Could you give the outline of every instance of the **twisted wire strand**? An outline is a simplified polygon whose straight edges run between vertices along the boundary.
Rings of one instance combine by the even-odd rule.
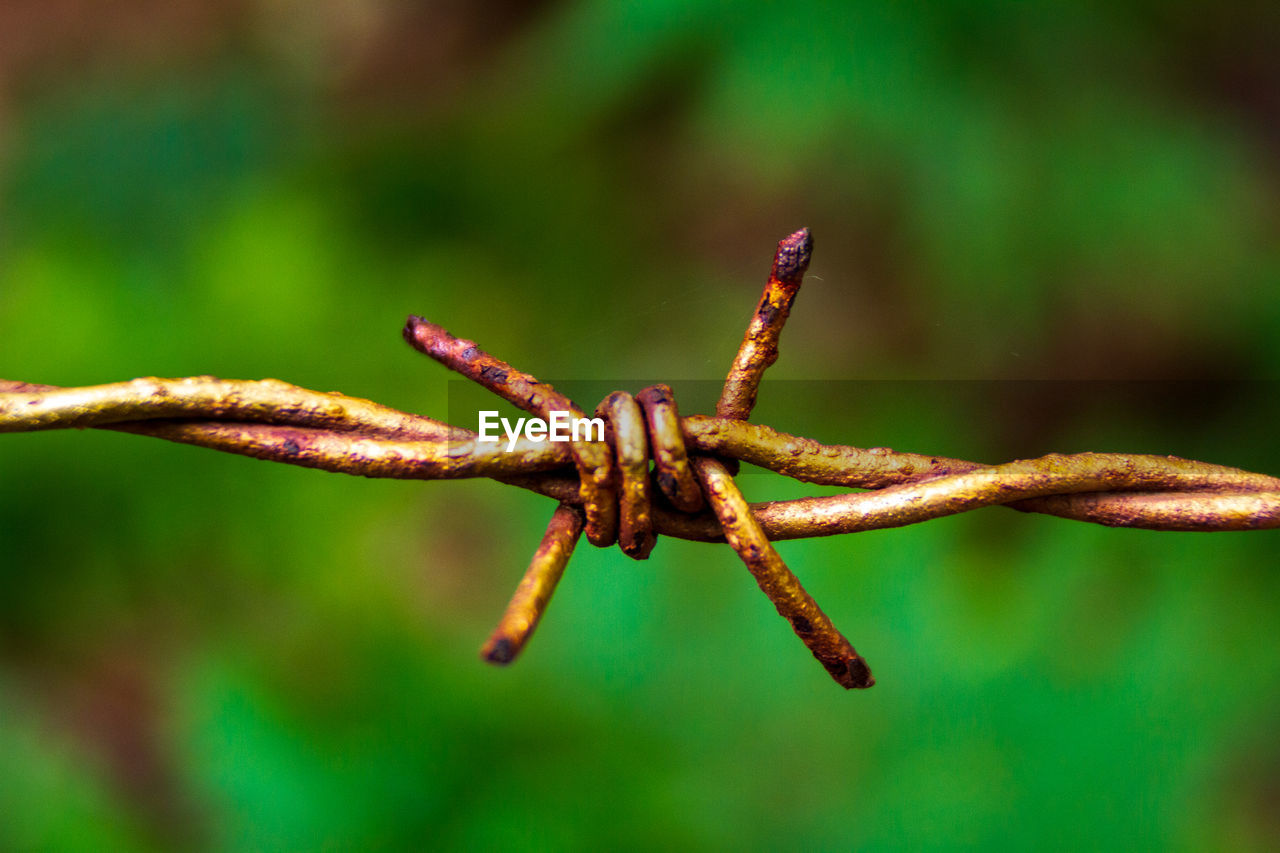
[[[741,460],[808,483],[875,489],[912,482],[931,482],[929,493],[913,495],[920,520],[993,505],[1106,525],[1173,531],[1260,529],[1280,527],[1280,479],[1229,467],[1171,457],[1124,454],[1081,454],[1020,461],[1018,469],[1005,469],[1000,476],[1014,478],[980,485],[981,503],[970,501],[958,508],[957,497],[971,482],[946,476],[993,467],[970,461],[873,448],[826,445],[759,425],[696,415],[681,418],[678,430],[650,430],[656,464],[660,461],[658,436],[682,435],[689,451]],[[170,383],[163,401],[184,390],[183,380],[148,379],[145,386],[117,385],[119,396],[99,395],[94,409],[78,410],[64,422],[51,423],[45,414],[39,429],[54,429],[71,424],[134,433],[277,462],[366,477],[410,479],[494,478],[571,504],[579,504],[578,482],[559,473],[573,461],[565,444],[519,440],[511,453],[489,443],[477,443],[473,432],[452,426],[460,440],[407,440],[370,437],[374,427],[348,421],[341,431],[301,425],[205,420],[173,420],[158,414],[151,420],[120,421],[153,414],[132,389]],[[750,508],[772,541],[906,525],[894,503],[908,495],[893,492],[894,500],[876,507],[848,494],[843,508],[825,507],[830,524],[817,529],[791,511],[798,501],[751,502]],[[1106,482],[1105,491],[1060,493],[1071,487],[1072,466],[1081,459],[1108,460],[1120,469],[1134,464],[1144,470],[1142,493],[1124,494],[1120,483]],[[724,541],[723,530],[712,514],[690,515],[661,487],[678,512],[660,505],[653,508],[656,533],[696,541]],[[67,401],[62,395],[43,397],[53,386],[0,380],[0,432],[35,431],[23,421],[24,408],[34,399]],[[280,408],[281,415],[306,425],[312,418],[298,408]],[[1027,489],[1026,479],[1034,478],[1039,497],[1013,499],[1013,492]],[[252,383],[220,380],[219,398]],[[664,463],[654,478],[660,487],[673,463]],[[188,400],[192,412],[201,410],[203,395]]]
[[[656,468],[656,481],[661,491],[676,509],[685,513],[698,513],[705,505],[700,488],[689,465],[683,429],[672,390],[668,385],[660,384],[643,389],[637,396],[648,426]]]
[[[424,433],[448,428],[454,439],[407,439],[379,437],[377,424],[354,417],[333,428],[320,428],[314,415],[296,404],[292,385],[277,383],[285,391],[281,406],[270,413],[275,423],[249,423],[236,420],[172,419],[176,397],[191,411],[208,415],[207,399],[237,399],[256,381],[202,379],[198,387],[182,379],[147,378],[144,382],[92,387],[93,397],[49,393],[85,390],[0,380],[0,432],[25,432],[72,427],[94,427],[141,434],[282,463],[374,478],[435,479],[490,477],[558,498],[565,494],[552,476],[528,478],[530,472],[555,472],[573,463],[567,445],[519,438],[512,452],[476,440],[476,433],[420,416],[406,415],[425,424]],[[993,467],[973,461],[875,448],[829,445],[784,433],[763,425],[695,415],[679,418],[679,428],[650,429],[660,487],[668,470],[681,470],[674,462],[664,461],[657,436],[679,436],[688,451],[739,460],[813,484],[875,489]],[[1019,476],[1039,476],[1048,496],[1056,494],[1077,459],[1108,459],[1118,467],[1138,466],[1144,490],[1170,492],[1162,503],[1109,492],[1134,487],[1108,481],[1105,492],[1016,500],[994,485],[1020,487],[1017,483],[991,484],[991,504],[1088,521],[1104,518],[1123,522],[1118,509],[1140,503],[1153,508],[1124,526],[1183,529],[1161,525],[1162,517],[1154,508],[1227,497],[1228,492],[1262,497],[1262,527],[1276,509],[1266,496],[1280,490],[1280,478],[1230,467],[1169,456],[1088,453],[1019,461]],[[801,538],[797,531],[777,528],[777,514],[768,510],[793,501],[752,503],[773,538]],[[949,481],[940,481],[925,503],[948,500]],[[1210,513],[1204,513],[1204,529],[1226,529]],[[695,524],[686,538],[715,541]],[[26,413],[41,404],[39,421],[28,423]],[[664,486],[662,491],[682,513],[698,511],[678,504]],[[151,387],[163,389],[154,408],[149,404]],[[870,529],[848,519],[848,530]],[[241,412],[227,408],[225,417],[244,417]],[[568,502],[578,503],[576,483]],[[678,531],[659,530],[666,535],[681,535]],[[344,396],[342,401],[370,402]]]
[[[771,273],[730,371],[714,416],[680,416],[669,386],[610,394],[594,411],[607,424],[605,439],[559,443],[518,438],[509,450],[469,430],[344,394],[315,392],[276,380],[241,381],[202,376],[177,379],[144,378],[106,385],[68,388],[0,380],[0,433],[92,427],[147,435],[273,461],[368,477],[435,479],[487,477],[552,497],[560,503],[522,581],[481,654],[495,664],[516,659],[538,624],[582,532],[598,547],[615,543],[635,560],[647,558],[659,535],[730,543],[778,610],[836,681],[846,687],[867,687],[875,683],[865,661],[823,613],[773,548],[772,541],[902,526],[992,505],[1106,525],[1196,531],[1280,528],[1280,478],[1170,456],[1090,453],[1048,456],[996,465],[876,448],[827,445],[747,422],[764,370],[778,358],[778,340],[807,266],[813,242],[805,229],[780,241]],[[583,418],[583,409],[552,388],[419,317],[410,317],[403,334],[410,345],[534,415],[549,419],[554,410]],[[872,490],[786,501],[747,503],[732,478],[741,460],[805,482]]]
[[[101,428],[152,436],[277,462],[366,477],[412,479],[494,478],[558,498],[564,494],[551,477],[527,479],[526,473],[556,471],[573,462],[565,444],[518,439],[513,452],[476,440],[475,432],[351,397],[332,395],[349,407],[347,418],[324,429],[326,411],[311,412],[295,392],[307,392],[329,404],[330,396],[272,380],[248,381],[195,377],[201,381],[155,378],[79,389],[0,380],[0,432],[25,432],[64,428]],[[1139,466],[1144,490],[1171,492],[1162,500],[1109,493],[1134,486],[1108,481],[1105,492],[1016,500],[993,485],[988,503],[1079,520],[1156,529],[1231,529],[1211,511],[1195,514],[1202,525],[1167,526],[1160,522],[1193,519],[1188,510],[1164,518],[1165,508],[1217,499],[1225,507],[1228,493],[1249,494],[1261,511],[1259,527],[1270,527],[1268,520],[1278,509],[1268,496],[1280,490],[1280,478],[1230,467],[1167,456],[1088,453],[1020,461],[1019,476],[1039,476],[1047,495],[1056,495],[1077,459],[1110,459],[1117,467]],[[760,425],[693,414],[679,419],[679,428],[650,429],[659,486],[678,465],[662,455],[656,436],[680,436],[689,451],[741,460],[806,483],[874,489],[993,467],[978,462],[877,448],[827,445]],[[274,423],[240,422],[246,413],[230,405],[218,412],[231,420],[206,420],[215,410],[209,400],[243,400],[256,389],[266,394],[278,388],[277,404],[267,415]],[[423,439],[385,438],[378,421],[349,414],[366,404],[405,416]],[[774,508],[794,501],[752,503],[773,538],[802,538],[796,529],[780,528]],[[946,501],[955,482],[941,481],[925,502]],[[723,538],[694,523],[685,538],[709,541]],[[852,517],[840,521],[844,530],[874,529],[885,525],[862,526]],[[1120,511],[1126,506],[1150,507],[1130,520]],[[175,407],[206,418],[174,420]],[[698,510],[679,504],[663,486],[662,491],[682,513]],[[679,530],[658,530],[665,535],[681,535]]]
[[[649,442],[647,436],[647,425],[638,402],[628,392],[618,391],[608,395],[595,410],[596,415],[603,418],[607,425],[606,438],[616,458],[617,493],[619,512],[618,540],[622,552],[635,559],[646,559],[657,542],[652,527],[649,481]]]
[[[370,437],[432,441],[465,439],[474,433],[424,416],[410,414],[371,401],[334,392],[317,392],[277,380],[227,381],[209,375],[172,379],[146,377],[119,383],[73,388],[0,380],[0,391],[8,392],[0,401],[0,432],[23,431],[100,426],[139,419],[174,418],[196,418],[299,425],[345,432],[358,431]]]
[[[569,412],[572,419],[583,419],[584,413],[574,402],[551,387],[480,350],[474,342],[455,337],[442,327],[416,316],[410,316],[403,331],[404,338],[411,346],[458,373],[471,379],[519,408],[548,420],[555,411]],[[586,516],[586,534],[589,542],[598,547],[606,547],[616,542],[618,498],[612,488],[612,460],[607,447],[600,442],[576,441],[569,445],[581,479],[580,493]]]

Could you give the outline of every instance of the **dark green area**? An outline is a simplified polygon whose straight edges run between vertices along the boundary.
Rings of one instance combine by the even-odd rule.
[[[991,460],[1084,450],[1174,453],[1280,474],[1275,437],[1280,356],[1277,15],[1264,8],[1193,14],[1178,4],[827,4],[552,3],[483,53],[449,97],[370,102],[336,96],[313,67],[292,67],[266,45],[110,75],[66,75],[13,101],[0,206],[0,376],[77,386],[150,375],[270,376],[474,424],[475,402],[398,336],[406,314],[419,313],[535,375],[637,390],[645,380],[719,380],[730,362],[779,238],[805,224],[815,232],[814,260],[755,419],[815,439]],[[1110,530],[996,509],[904,529],[780,545],[783,556],[874,667],[876,688],[847,695],[810,658],[728,548],[664,540],[644,565],[582,544],[527,655],[507,671],[483,666],[476,652],[537,545],[551,502],[489,482],[412,483],[344,478],[123,435],[92,431],[0,436],[0,772],[0,848],[77,849],[1266,849],[1277,844],[1280,577],[1276,533],[1178,534]],[[742,479],[752,500],[810,495],[817,489],[758,474]]]

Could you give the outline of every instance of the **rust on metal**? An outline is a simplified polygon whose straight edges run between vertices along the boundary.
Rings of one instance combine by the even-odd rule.
[[[542,540],[500,621],[482,648],[481,655],[487,662],[504,665],[513,662],[531,637],[543,615],[576,545],[585,523],[579,509],[562,504],[554,512]]]
[[[691,471],[677,405],[671,388],[663,383],[643,389],[636,397],[643,411],[649,431],[656,472],[655,478],[661,491],[678,511],[697,514],[704,506],[701,490]]]
[[[720,521],[727,542],[740,556],[765,594],[835,681],[846,688],[869,688],[875,683],[866,662],[838,630],[785,564],[750,511],[743,496],[721,463],[709,457],[698,457],[693,464],[704,486],[704,490]]]
[[[772,543],[778,540],[839,534],[906,525],[991,505],[1111,526],[1200,531],[1280,528],[1280,478],[1176,457],[1129,454],[1058,454],[996,465],[875,448],[826,445],[747,422],[765,370],[777,359],[780,334],[808,266],[813,240],[804,228],[779,242],[768,281],[731,367],[714,417],[679,415],[671,388],[657,384],[635,397],[616,391],[596,409],[609,425],[607,440],[558,443],[519,437],[509,447],[481,441],[475,432],[343,394],[316,392],[275,380],[241,381],[202,376],[175,379],[147,378],[79,389],[0,380],[0,433],[90,427],[141,434],[287,464],[370,477],[425,479],[486,477],[551,497],[560,504],[504,616],[482,651],[486,661],[508,663],[518,655],[540,620],[581,533],[599,547],[616,542],[635,559],[647,557],[659,535],[731,544],[774,605],[836,681],[847,688],[872,685],[870,669],[783,562]],[[526,411],[547,419],[556,410],[581,418],[582,410],[560,392],[419,317],[410,317],[403,333],[412,346]],[[823,497],[747,504],[730,472],[742,460],[802,481],[870,490]]]
[[[569,412],[575,420],[584,417],[582,410],[571,400],[547,385],[483,351],[472,341],[456,338],[443,328],[420,317],[409,316],[403,333],[406,341],[416,349],[484,387],[521,409],[544,418],[550,418],[553,411]],[[617,541],[617,497],[613,489],[611,457],[608,448],[602,443],[582,439],[571,443],[571,449],[581,477],[581,496],[586,515],[586,534],[589,542],[598,547],[606,547]]]
[[[777,361],[779,337],[808,266],[813,243],[809,231],[806,227],[781,240],[777,247],[770,276],[736,355],[717,405],[717,415],[745,421],[754,407],[760,382],[766,369]]]
[[[104,425],[141,419],[178,418],[221,419],[261,423],[290,424],[391,439],[464,440],[475,434],[424,416],[409,414],[371,401],[334,392],[320,393],[273,379],[251,381],[218,379],[210,375],[171,379],[149,377],[113,384],[73,388],[0,381],[0,432],[40,430]]]
[[[804,643],[838,683],[847,688],[865,688],[875,684],[867,665],[816,603],[770,543],[732,479],[733,471],[720,459],[704,456],[694,460],[694,468],[706,497],[720,523],[724,537],[746,565],[759,586]],[[754,406],[764,373],[778,358],[778,341],[809,262],[813,242],[808,229],[802,229],[779,241],[770,275],[725,382],[716,410],[721,418],[745,422]]]
[[[596,415],[605,418],[609,427],[609,435],[616,457],[616,473],[618,480],[619,523],[618,540],[621,550],[633,559],[647,559],[656,542],[652,527],[649,487],[649,452],[645,421],[635,398],[623,391],[616,391],[607,396],[596,409]]]

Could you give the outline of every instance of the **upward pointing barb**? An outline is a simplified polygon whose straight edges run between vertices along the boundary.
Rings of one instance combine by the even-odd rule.
[[[766,369],[777,360],[779,337],[808,266],[813,243],[809,230],[804,228],[779,241],[770,275],[727,377],[717,408],[717,415],[746,421],[755,403],[758,387]]]
[[[813,246],[813,240],[808,228],[802,228],[780,241],[775,256],[771,277],[782,283],[795,286],[799,285],[808,267]]]
[[[775,550],[752,513],[723,461],[701,456],[693,461],[704,495],[720,521],[726,539],[741,558],[763,592],[837,683],[846,688],[869,688],[875,683],[867,663],[833,624]],[[727,378],[716,411],[722,417],[745,421],[754,406],[758,387],[766,369],[778,359],[778,340],[810,260],[813,239],[806,227],[779,241],[770,276]]]

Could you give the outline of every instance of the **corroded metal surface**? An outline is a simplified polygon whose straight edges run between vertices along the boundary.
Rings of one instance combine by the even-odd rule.
[[[519,408],[543,418],[550,418],[553,411],[569,412],[573,419],[584,418],[582,410],[571,400],[548,385],[479,349],[474,342],[457,338],[441,327],[416,316],[409,316],[403,335],[410,345],[458,373],[471,379]],[[617,541],[617,497],[613,489],[612,459],[607,446],[599,442],[584,440],[571,443],[571,449],[581,477],[581,496],[586,515],[587,540],[598,547],[606,547]]]
[[[505,665],[515,660],[532,634],[541,618],[561,577],[583,529],[584,520],[580,511],[562,503],[553,514],[542,540],[531,560],[530,565],[498,624],[481,650],[482,657],[492,663]]]
[[[865,661],[837,629],[785,564],[750,511],[744,498],[722,463],[709,457],[700,457],[693,461],[705,492],[720,522],[727,542],[739,554],[762,590],[817,659],[837,682],[847,688],[867,688],[873,686],[874,680]]]
[[[0,433],[94,426],[139,419],[172,418],[198,418],[298,425],[341,431],[356,431],[371,437],[435,441],[471,438],[472,432],[423,416],[410,414],[366,400],[337,393],[316,392],[277,380],[223,380],[208,375],[173,379],[149,377],[105,385],[70,388],[1,381],[0,406]]]
[[[636,559],[646,559],[656,543],[652,527],[649,490],[649,451],[645,422],[638,403],[629,393],[618,391],[607,396],[596,409],[596,415],[605,418],[609,424],[610,438],[615,453],[618,482],[619,524],[618,539],[621,551]]]
[[[770,276],[725,383],[715,416],[680,417],[670,388],[659,384],[632,396],[615,391],[596,410],[608,423],[608,440],[559,443],[518,438],[513,444],[480,442],[475,432],[343,394],[316,392],[275,380],[241,381],[202,376],[177,379],[148,378],[86,388],[66,388],[0,380],[0,433],[90,427],[137,433],[273,461],[363,476],[420,479],[487,477],[552,497],[560,503],[526,574],[483,654],[495,664],[512,661],[532,636],[583,528],[593,545],[618,543],[632,558],[646,557],[659,535],[730,543],[778,610],[838,683],[850,688],[873,684],[867,664],[833,625],[782,561],[771,541],[901,526],[993,505],[1106,525],[1196,531],[1280,528],[1280,478],[1180,458],[1137,454],[1056,454],[997,465],[877,448],[826,445],[747,422],[765,369],[777,359],[779,334],[798,292],[813,243],[806,229],[780,240]],[[584,414],[560,392],[419,317],[410,317],[404,337],[416,348],[535,416],[549,419],[552,411]],[[742,460],[802,481],[872,490],[778,502],[746,503],[732,478]]]
[[[717,405],[717,415],[745,421],[754,407],[760,382],[766,369],[777,361],[779,337],[808,266],[812,247],[812,238],[807,228],[789,235],[778,244],[769,278],[734,360]]]
[[[716,457],[700,456],[693,463],[702,490],[722,528],[725,539],[747,567],[766,596],[837,683],[847,688],[867,688],[875,684],[868,666],[812,598],[769,541],[737,487],[727,464]],[[716,412],[728,421],[745,421],[753,410],[763,372],[777,360],[780,335],[808,265],[813,242],[807,228],[779,241],[771,273],[727,377]]]
[[[669,386],[660,384],[643,389],[636,397],[644,413],[650,436],[655,468],[655,479],[661,491],[678,511],[695,514],[705,506],[700,489],[689,465],[684,434],[673,393]]]

